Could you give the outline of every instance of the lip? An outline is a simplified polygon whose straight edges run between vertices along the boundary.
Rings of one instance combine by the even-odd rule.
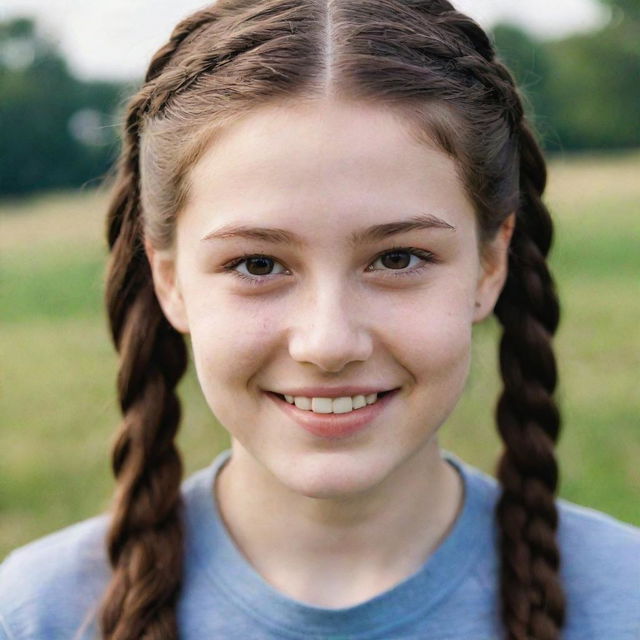
[[[373,386],[352,386],[330,387],[303,387],[294,389],[278,390],[273,392],[283,395],[297,396],[334,398],[361,395],[369,395],[373,393],[380,393],[392,390],[392,388],[383,385]]]
[[[396,395],[399,389],[395,389],[388,392],[374,403],[348,413],[338,414],[321,414],[299,409],[282,398],[277,393],[266,391],[266,395],[289,417],[305,430],[318,437],[326,439],[339,439],[348,437],[362,431],[372,424]],[[315,397],[342,397],[338,396],[312,396]],[[353,395],[350,393],[344,393],[343,395]],[[298,395],[305,395],[298,392]]]

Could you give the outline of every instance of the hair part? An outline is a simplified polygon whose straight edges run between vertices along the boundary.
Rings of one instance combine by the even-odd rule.
[[[506,639],[558,640],[564,619],[564,594],[560,583],[555,494],[559,475],[554,450],[561,422],[553,396],[557,379],[552,340],[559,318],[558,300],[546,261],[553,233],[550,215],[541,199],[547,178],[543,155],[523,114],[522,99],[510,73],[499,60],[484,30],[444,0],[221,0],[181,22],[151,61],[143,87],[129,102],[118,174],[108,215],[108,239],[112,254],[108,272],[106,300],[114,341],[121,358],[118,387],[123,419],[113,452],[113,468],[118,484],[107,543],[113,574],[100,611],[103,638],[122,640],[142,637],[167,640],[178,637],[175,608],[181,585],[182,532],[180,490],[182,467],[174,442],[180,419],[180,405],[174,390],[187,365],[184,338],[169,325],[155,297],[143,240],[162,250],[174,245],[176,217],[189,199],[189,171],[217,137],[245,115],[268,104],[290,105],[331,99],[380,105],[393,111],[417,139],[451,155],[476,214],[480,245],[485,248],[510,213],[517,213],[507,280],[494,311],[503,328],[499,357],[504,387],[497,406],[496,423],[505,446],[496,471],[503,491],[495,513],[500,533],[500,599]]]

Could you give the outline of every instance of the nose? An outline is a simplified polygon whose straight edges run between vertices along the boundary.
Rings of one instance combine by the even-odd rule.
[[[373,338],[365,320],[367,312],[360,297],[349,292],[339,283],[334,286],[318,287],[302,298],[294,314],[289,340],[289,353],[294,360],[313,364],[324,371],[333,373],[340,372],[351,362],[364,361],[370,358],[373,347]]]

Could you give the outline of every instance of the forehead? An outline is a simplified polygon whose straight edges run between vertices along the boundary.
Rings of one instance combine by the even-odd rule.
[[[455,161],[442,151],[417,140],[400,114],[382,106],[328,100],[314,103],[301,102],[271,105],[252,112],[218,134],[189,173],[189,197],[185,208],[192,220],[208,224],[217,220],[227,223],[260,224],[268,223],[347,224],[351,221],[357,226],[373,218],[380,222],[397,220],[399,216],[434,214],[455,226],[474,213],[458,175]]]

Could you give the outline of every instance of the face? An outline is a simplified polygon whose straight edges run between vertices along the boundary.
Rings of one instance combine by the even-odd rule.
[[[216,417],[231,434],[234,447],[242,451],[246,463],[292,491],[314,497],[344,496],[366,491],[383,483],[404,465],[435,447],[435,434],[457,404],[469,370],[472,325],[490,314],[504,281],[506,249],[511,231],[506,226],[496,238],[495,261],[481,264],[473,209],[456,174],[454,161],[444,153],[413,139],[401,118],[386,109],[369,105],[328,102],[265,107],[237,122],[216,139],[190,171],[190,197],[178,217],[175,249],[159,252],[147,245],[159,301],[174,328],[191,335],[196,370],[205,398]],[[350,414],[340,414],[305,429],[308,413],[274,394],[323,397],[361,395],[372,390],[394,392]],[[363,425],[352,417],[366,411]]]

